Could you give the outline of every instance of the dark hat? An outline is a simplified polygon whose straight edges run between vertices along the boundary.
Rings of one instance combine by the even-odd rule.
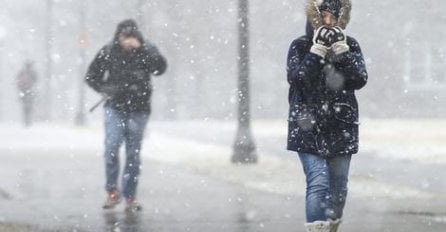
[[[322,11],[327,11],[331,13],[337,18],[339,17],[340,13],[340,12],[342,5],[340,0],[324,0],[319,7],[319,10]]]
[[[117,34],[127,36],[137,36],[138,32],[139,34],[138,28],[136,22],[132,19],[127,19],[118,24],[117,29]]]
[[[120,36],[131,37],[137,38],[141,43],[144,43],[144,39],[141,33],[138,28],[136,21],[132,19],[128,19],[121,21],[117,26],[117,28],[113,39],[113,43],[115,47],[119,47],[119,40]]]

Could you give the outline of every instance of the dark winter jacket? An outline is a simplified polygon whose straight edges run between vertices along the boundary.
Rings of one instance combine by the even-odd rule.
[[[126,20],[118,25],[113,41],[109,44],[105,45],[98,53],[90,65],[86,77],[86,81],[94,90],[107,96],[107,100],[105,105],[126,112],[150,112],[151,108],[151,98],[152,92],[151,75],[162,75],[166,69],[167,65],[165,58],[159,53],[158,49],[143,38],[137,29],[135,23],[131,20]],[[139,39],[142,45],[140,48],[129,51],[124,50],[119,44],[119,33],[132,34]]]
[[[290,85],[289,94],[289,116],[288,141],[287,148],[294,151],[317,154],[326,157],[358,153],[358,105],[355,95],[355,90],[361,89],[366,83],[368,78],[364,60],[359,44],[353,37],[347,37],[347,43],[350,48],[348,52],[339,55],[329,54],[325,59],[309,51],[313,44],[312,40],[313,32],[311,22],[311,16],[309,16],[309,22],[307,26],[307,34],[293,41],[289,50],[287,64],[287,77]],[[345,28],[345,24],[340,26]]]

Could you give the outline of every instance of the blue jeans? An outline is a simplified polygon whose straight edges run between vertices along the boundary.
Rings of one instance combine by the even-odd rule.
[[[137,184],[140,171],[140,155],[141,145],[144,134],[145,127],[149,117],[149,113],[141,112],[122,112],[109,107],[104,107],[105,129],[105,154],[106,176],[106,191],[110,192],[118,190],[118,179],[120,166],[119,157],[119,151],[123,142],[125,142],[126,156],[126,161],[122,178],[122,193],[125,198],[135,198]]]
[[[307,186],[306,191],[306,212],[307,222],[334,220],[338,219],[342,217],[347,195],[347,188],[349,168],[351,159],[351,155],[339,156],[325,159],[315,154],[303,153],[298,153],[305,173]]]

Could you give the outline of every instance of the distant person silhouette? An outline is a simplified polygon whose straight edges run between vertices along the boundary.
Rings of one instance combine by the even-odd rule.
[[[35,71],[33,66],[33,62],[29,60],[30,61],[26,61],[22,69],[21,69],[16,77],[16,84],[19,94],[19,99],[22,105],[23,122],[25,126],[29,126],[32,124],[32,120],[33,106],[36,93],[35,92],[35,87],[37,80],[37,75]]]
[[[104,95],[105,103],[104,107],[106,183],[107,199],[102,208],[107,209],[114,208],[120,201],[122,195],[126,201],[126,210],[133,211],[141,210],[141,206],[136,200],[136,190],[141,166],[140,159],[141,145],[147,121],[151,112],[151,100],[152,90],[151,75],[160,75],[165,72],[167,65],[165,58],[161,55],[156,47],[143,38],[134,20],[129,19],[121,22],[118,26],[112,42],[104,46],[98,53],[90,65],[86,77],[86,83],[96,91]],[[122,192],[118,186],[119,168],[119,150],[123,142],[125,143],[126,153],[126,160],[122,177]]]

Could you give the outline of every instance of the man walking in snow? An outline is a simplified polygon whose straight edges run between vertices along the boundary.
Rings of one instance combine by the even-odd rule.
[[[142,209],[141,205],[136,201],[136,190],[141,166],[140,159],[141,145],[145,129],[151,110],[151,98],[152,92],[151,75],[162,75],[167,67],[166,59],[161,55],[156,47],[144,39],[134,20],[129,19],[121,22],[118,26],[112,42],[104,46],[98,53],[90,65],[85,78],[88,85],[106,97],[104,108],[106,184],[107,198],[103,208],[108,209],[113,208],[120,202],[122,194],[126,201],[126,210],[137,211]],[[118,186],[119,168],[119,150],[123,142],[125,143],[126,159],[122,176],[122,192]]]
[[[306,230],[310,232],[336,232],[342,217],[347,195],[347,187],[349,167],[352,154],[358,153],[358,106],[354,91],[361,89],[366,83],[368,77],[362,53],[359,44],[354,38],[347,36],[344,32],[350,18],[351,4],[350,0],[308,0],[307,10],[307,34],[293,41],[290,47],[287,62],[287,77],[290,85],[289,94],[289,112],[288,149],[297,152],[302,163],[307,182],[306,197]]]

